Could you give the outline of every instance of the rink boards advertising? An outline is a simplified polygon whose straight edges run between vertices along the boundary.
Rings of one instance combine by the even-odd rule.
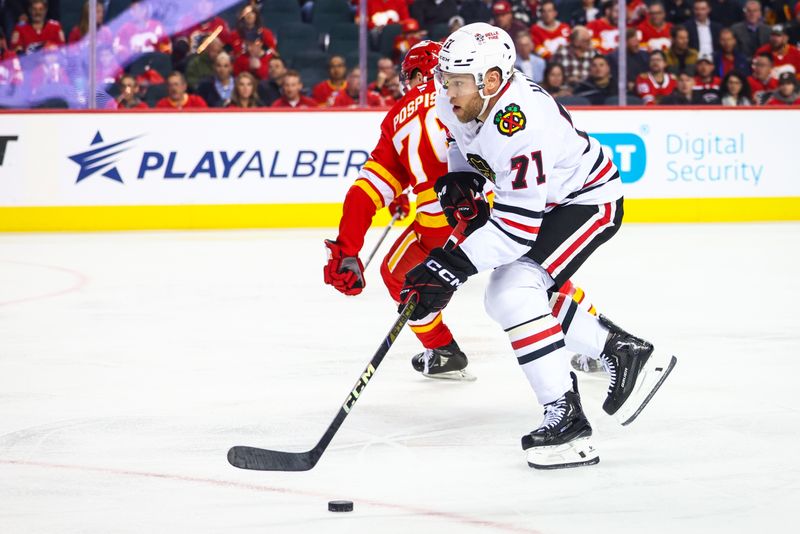
[[[376,142],[383,112],[130,113],[80,112],[26,113],[3,113],[0,131],[0,231],[178,228],[321,227],[337,225],[344,195]],[[800,110],[574,110],[575,124],[597,138],[619,167],[626,198],[626,220],[645,222],[800,220],[800,181],[790,157],[794,148],[792,126],[800,121]],[[375,222],[384,225],[390,218],[382,212]]]

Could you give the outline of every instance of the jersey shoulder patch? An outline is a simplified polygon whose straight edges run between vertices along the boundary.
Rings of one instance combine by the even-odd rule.
[[[500,134],[510,137],[525,128],[527,121],[525,115],[521,110],[519,104],[511,103],[502,110],[497,112],[494,118],[494,122]]]
[[[482,175],[493,183],[496,183],[496,175],[486,160],[478,154],[468,153],[466,155],[467,162]]]

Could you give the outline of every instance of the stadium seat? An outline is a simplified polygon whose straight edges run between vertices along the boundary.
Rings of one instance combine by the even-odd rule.
[[[131,74],[136,76],[144,72],[148,66],[157,71],[165,80],[173,69],[170,55],[158,52],[149,52],[141,55],[128,65],[126,70]]]
[[[322,67],[312,68],[296,69],[300,73],[304,88],[304,92],[309,94],[315,85],[327,78],[327,72],[324,67],[324,62]]]
[[[284,26],[291,25],[296,25],[303,24],[299,15],[294,13],[280,12],[275,12],[263,18],[263,25],[278,34]],[[305,31],[314,31],[310,25],[304,24]]]
[[[353,17],[347,0],[315,0],[312,12],[312,23],[320,14],[325,14],[329,16],[339,16],[343,22],[348,21],[353,21]]]
[[[315,50],[304,50],[296,53],[288,60],[291,68],[299,71],[307,69],[324,69],[327,63],[328,55],[321,50],[317,49]]]
[[[450,35],[449,25],[446,23],[440,23],[438,24],[433,24],[428,27],[428,39],[439,41]]]
[[[636,96],[628,94],[626,98],[627,105],[643,105],[643,100]],[[612,96],[605,99],[604,105],[613,106],[617,106],[619,101],[618,96]]]
[[[167,88],[166,84],[158,84],[149,86],[145,95],[144,101],[150,108],[155,107],[155,105],[158,101],[167,96]]]
[[[262,16],[265,21],[274,14],[278,13],[282,13],[294,15],[300,21],[300,3],[296,0],[264,0],[262,4]]]
[[[389,24],[383,28],[380,34],[378,42],[378,52],[383,56],[388,57],[392,57],[393,53],[394,39],[402,33],[402,26],[399,24]]]
[[[590,106],[591,102],[587,98],[579,96],[562,96],[555,99],[560,103],[565,106]]]

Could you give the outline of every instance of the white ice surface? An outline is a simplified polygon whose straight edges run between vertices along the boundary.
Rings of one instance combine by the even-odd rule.
[[[445,315],[479,380],[473,383],[442,383],[417,376],[408,362],[419,346],[410,331],[404,331],[317,467],[306,473],[246,472],[227,465],[225,452],[234,443],[299,451],[315,444],[396,317],[375,265],[368,270],[368,289],[358,298],[345,298],[322,283],[324,230],[0,235],[0,533],[280,533],[537,532],[545,534],[738,533],[798,532],[800,413],[797,381],[800,224],[627,225],[591,258],[575,278],[602,312],[680,358],[670,379],[635,423],[623,429],[601,411],[606,385],[604,378],[581,376],[581,391],[602,460],[598,466],[543,473],[527,467],[518,440],[540,422],[541,412],[501,330],[488,319],[481,305],[485,276],[473,278],[455,297]],[[333,515],[325,506],[330,499],[354,500],[354,513]],[[368,251],[380,232],[372,230],[366,239]]]

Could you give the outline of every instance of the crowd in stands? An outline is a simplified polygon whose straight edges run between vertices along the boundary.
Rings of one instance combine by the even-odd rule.
[[[625,36],[620,40],[618,2],[589,0],[367,0],[370,55],[367,106],[387,107],[403,95],[398,66],[408,48],[425,38],[440,40],[462,25],[483,20],[507,30],[517,47],[517,68],[563,102],[574,105],[614,105],[618,98],[618,46],[624,47],[627,72],[625,86],[629,103],[648,105],[721,105],[725,106],[800,105],[800,0],[627,0]],[[358,67],[357,0],[248,0],[216,14],[214,0],[197,0],[192,8],[203,20],[170,36],[149,3],[138,0],[97,0],[97,82],[112,96],[103,107],[188,109],[209,107],[348,108],[358,105],[362,73]],[[74,86],[68,57],[61,52],[66,43],[79,43],[89,32],[89,2],[81,0],[0,0],[0,95],[22,90],[45,94],[55,86]],[[107,9],[126,10],[127,20],[113,34],[107,23]],[[22,68],[20,60],[37,52],[34,68]],[[119,58],[136,58],[124,64]]]

